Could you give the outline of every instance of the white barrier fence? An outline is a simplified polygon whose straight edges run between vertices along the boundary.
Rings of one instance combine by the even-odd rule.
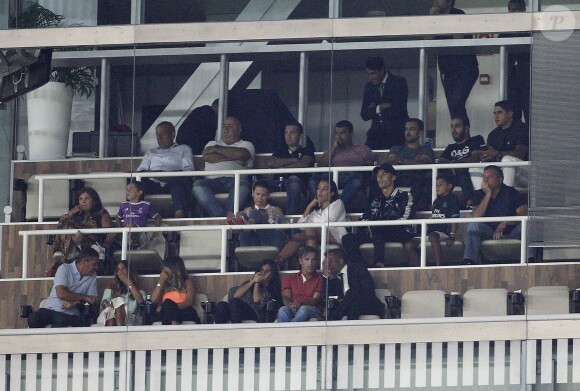
[[[122,250],[121,259],[127,260],[128,239],[131,232],[163,232],[202,231],[219,230],[222,231],[220,269],[222,273],[227,272],[227,230],[286,229],[321,228],[321,238],[327,238],[328,228],[337,226],[348,227],[360,227],[394,225],[402,225],[406,226],[414,224],[421,226],[421,251],[420,255],[421,267],[427,267],[426,253],[427,233],[427,224],[441,224],[441,219],[414,219],[408,220],[371,221],[347,222],[312,223],[280,224],[273,225],[269,224],[239,225],[206,225],[184,226],[158,227],[110,228],[95,229],[37,230],[21,230],[18,235],[23,236],[22,265],[22,278],[28,278],[29,236],[55,235],[85,233],[98,233],[102,234],[115,233],[122,235]],[[525,265],[527,259],[526,255],[527,243],[527,216],[507,216],[505,217],[458,218],[445,219],[446,223],[492,222],[507,221],[520,221],[522,225],[521,233],[520,262]],[[327,242],[322,240],[320,251],[320,260],[322,261],[326,252]]]
[[[154,326],[72,329],[8,330],[0,332],[0,390],[152,390],[156,391],[191,390],[269,390],[436,389],[455,389],[459,387],[506,390],[522,390],[531,385],[545,385],[554,390],[559,384],[574,390],[580,388],[580,331],[578,314],[546,317],[510,316],[506,317],[403,320],[315,322],[289,326],[281,324],[174,326]]]
[[[39,196],[38,203],[38,222],[43,222],[44,206],[45,181],[63,179],[67,180],[84,179],[135,178],[140,181],[142,177],[203,177],[207,174],[221,176],[234,176],[235,184],[234,212],[237,212],[239,207],[239,192],[240,176],[259,175],[305,173],[331,173],[335,183],[339,184],[339,178],[338,176],[340,172],[365,172],[370,173],[375,166],[361,166],[357,167],[332,167],[302,168],[266,169],[236,170],[224,170],[207,172],[201,171],[159,172],[106,173],[76,174],[72,175],[68,174],[47,174],[37,175]],[[394,167],[399,171],[420,170],[431,170],[432,174],[432,189],[431,191],[432,199],[436,198],[435,184],[438,170],[442,169],[481,168],[488,166],[488,163],[464,163],[460,164],[434,164],[412,165],[399,165]],[[531,164],[527,161],[520,162],[499,162],[493,163],[498,166],[503,167],[525,167]]]

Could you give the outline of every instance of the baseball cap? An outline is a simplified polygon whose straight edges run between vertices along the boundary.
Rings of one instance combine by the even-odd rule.
[[[397,172],[391,164],[387,163],[383,163],[373,169],[372,174],[375,175],[376,175],[379,170],[382,170],[386,172],[386,173],[390,173],[394,175],[397,175]]]

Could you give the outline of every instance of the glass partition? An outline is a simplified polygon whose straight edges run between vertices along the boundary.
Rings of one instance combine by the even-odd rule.
[[[38,210],[39,186],[28,181],[28,195],[22,199],[23,187],[3,195],[13,206],[13,224],[4,224],[0,286],[9,292],[1,303],[7,314],[0,323],[0,339],[9,338],[0,355],[1,385],[27,389],[48,381],[83,388],[88,382],[104,389],[190,389],[335,389],[440,388],[520,389],[526,384],[543,390],[552,380],[573,390],[576,370],[577,245],[574,238],[575,200],[567,193],[575,193],[575,161],[561,152],[574,156],[571,132],[577,97],[566,89],[578,72],[549,70],[574,68],[575,34],[563,40],[539,33],[534,38],[532,81],[550,78],[550,83],[539,82],[531,98],[531,118],[520,117],[530,124],[532,166],[517,166],[515,187],[530,208],[530,219],[505,224],[523,227],[530,244],[539,249],[530,260],[519,235],[474,242],[475,228],[496,231],[502,222],[468,220],[433,228],[434,175],[455,167],[418,165],[407,171],[404,155],[392,160],[395,144],[430,145],[438,157],[466,126],[451,121],[452,95],[446,91],[444,67],[476,59],[478,66],[464,107],[469,116],[471,136],[485,139],[498,124],[493,112],[495,102],[509,97],[514,65],[521,66],[532,45],[529,36],[448,39],[352,37],[222,43],[114,45],[53,51],[51,66],[66,70],[87,66],[86,79],[98,82],[91,96],[73,98],[70,130],[63,139],[66,151],[45,160],[12,161],[13,178],[25,180],[43,174],[78,174],[84,178],[46,180],[44,212]],[[128,246],[109,247],[97,283],[99,311],[117,294],[131,291],[131,304],[126,304],[125,328],[66,329],[66,333],[26,330],[26,321],[19,317],[19,305],[37,306],[51,291],[53,278],[43,277],[53,262],[54,237],[37,231],[56,228],[57,219],[75,206],[73,192],[83,185],[95,188],[105,208],[113,218],[128,195],[127,180],[152,178],[167,183],[162,173],[137,172],[146,151],[164,144],[164,131],[192,148],[192,166],[175,168],[174,176],[207,168],[205,146],[237,129],[255,146],[254,172],[218,174],[234,180],[234,185],[216,190],[217,214],[194,189],[203,174],[179,177],[191,198],[180,217],[174,195],[148,191],[144,199],[164,217],[161,222],[151,214],[147,225],[159,231],[143,233],[138,227],[115,235]],[[285,314],[266,299],[250,309],[262,324],[224,324],[242,295],[253,305],[261,279],[282,265],[281,279],[296,275],[301,266],[309,278],[314,269],[332,277],[322,285],[317,310],[303,315],[320,320],[288,326],[273,318],[297,315],[292,300],[278,298],[277,305],[290,307]],[[299,200],[292,213],[286,167],[271,165],[269,157],[279,151],[291,153],[292,120],[300,121],[317,154],[302,179]],[[414,220],[358,222],[387,187],[382,177],[394,174],[386,166],[374,172],[373,167],[383,162],[394,162],[396,187],[414,201]],[[32,153],[28,132],[39,109],[28,110],[32,92],[5,103],[0,119],[7,146],[4,157],[18,154],[14,146],[22,143]],[[371,277],[375,290],[357,300],[360,319],[341,322],[345,291],[338,257],[346,258],[348,290]],[[144,2],[144,23],[190,23],[193,14],[169,12],[155,2]],[[268,204],[283,209],[277,227],[254,224],[261,193],[268,193]],[[298,2],[288,18],[327,18],[329,2]],[[231,21],[255,5],[251,1],[226,16],[216,2],[200,2],[206,21]],[[459,219],[474,218],[464,186],[472,180],[467,170],[460,184],[455,168],[455,187],[446,189],[460,199]],[[341,17],[373,16],[383,2],[343,2]],[[352,146],[372,145],[372,159],[363,147],[350,158],[358,162],[326,161],[323,152]],[[191,305],[155,311],[173,292],[176,301],[191,299],[191,284],[196,293]],[[129,326],[141,323],[172,323],[171,311],[200,324]],[[458,3],[468,13],[483,13],[505,6],[497,2],[471,7]],[[298,226],[299,218],[317,213],[322,227]],[[238,180],[239,204],[231,204],[227,195]],[[170,280],[185,269],[191,280],[181,285]],[[330,219],[323,214],[334,202],[344,208]],[[397,91],[381,101],[386,84],[397,82]],[[9,161],[5,161],[4,188],[11,188]],[[147,19],[153,7],[168,20]],[[314,244],[314,252],[299,253],[301,244]],[[386,114],[397,103],[402,119]],[[501,178],[486,171],[482,177],[490,183]],[[44,140],[41,150],[58,153]],[[409,10],[391,10],[394,16],[408,15]],[[109,320],[122,323],[112,308]],[[554,175],[565,164],[573,170]],[[107,134],[108,142],[100,146],[100,135]],[[54,109],[40,124],[55,117]],[[204,115],[211,118],[198,128]],[[241,124],[227,120],[234,115]],[[323,180],[310,180],[312,173]]]

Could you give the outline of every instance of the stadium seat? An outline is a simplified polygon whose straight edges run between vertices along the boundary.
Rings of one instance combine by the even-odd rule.
[[[484,263],[499,263],[520,262],[520,257],[521,241],[518,239],[505,239],[495,240],[483,240],[480,247]]]
[[[465,248],[464,243],[456,239],[451,247],[446,246],[445,242],[443,239],[441,242],[442,255],[443,259],[442,265],[463,265],[464,250]],[[426,257],[427,261],[427,264],[434,263],[434,256],[432,247],[430,242],[427,240],[426,247],[427,253]]]
[[[385,296],[391,296],[391,291],[388,289],[375,289],[375,294],[384,305],[385,303],[385,307],[386,309],[386,305]],[[358,320],[372,320],[381,319],[379,316],[375,315],[360,315]]]
[[[499,288],[493,289],[471,289],[466,292],[463,297],[463,317],[489,316],[503,316],[507,315],[507,289]]]
[[[567,314],[570,313],[569,290],[567,286],[538,286],[529,288],[526,294],[526,314],[531,315]]]
[[[405,251],[402,244],[398,242],[386,242],[385,245],[385,266],[408,266],[408,259]],[[365,243],[360,246],[360,250],[367,264],[371,266],[374,265],[373,259],[374,249],[372,243]]]
[[[221,230],[205,230],[203,231],[182,231],[180,237],[179,250],[179,254],[183,260],[188,271],[221,271],[221,252],[222,234]]]
[[[401,318],[432,318],[445,317],[445,292],[438,290],[425,290],[423,291],[409,291],[404,294],[401,299]]]
[[[161,259],[165,256],[166,242],[164,237],[160,233],[149,240],[145,248],[127,251],[127,258],[130,267],[133,267],[139,274],[158,273],[161,268]],[[120,262],[122,253],[120,249],[113,254],[115,261]],[[148,237],[151,237],[153,233],[149,233]]]

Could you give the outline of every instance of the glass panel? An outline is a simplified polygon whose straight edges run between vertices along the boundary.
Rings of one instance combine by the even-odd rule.
[[[367,0],[363,1],[349,0],[342,0],[341,17],[367,17],[400,16],[427,15],[431,13],[448,13],[446,7],[451,5],[452,1],[437,1],[439,7],[444,10],[439,12],[438,8],[434,8],[434,2],[429,0],[425,0],[410,2],[393,2],[385,0]],[[462,10],[467,14],[496,13],[503,13],[507,12],[507,1],[499,0],[488,0],[486,1],[461,1],[455,4],[454,8]],[[457,10],[450,12],[453,13],[457,12]]]
[[[580,10],[580,4],[578,1],[570,0],[562,0],[558,1],[554,0],[542,0],[540,4],[541,4],[541,11],[562,11],[569,10],[571,11]]]

